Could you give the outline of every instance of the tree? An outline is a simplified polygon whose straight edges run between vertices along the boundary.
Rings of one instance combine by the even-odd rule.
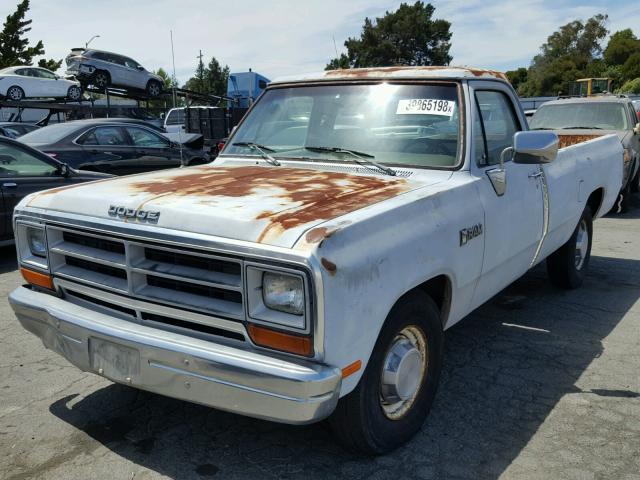
[[[0,34],[0,68],[4,68],[17,65],[32,65],[33,58],[45,54],[43,42],[40,40],[33,46],[29,46],[29,41],[25,36],[31,29],[32,20],[25,20],[26,13],[29,9],[29,0],[23,0],[18,4],[15,12],[7,16]],[[38,65],[52,70],[56,70],[60,67],[62,60],[58,61],[41,59]]]
[[[163,90],[167,91],[172,89],[174,85],[171,78],[168,74],[163,68],[159,68],[158,70],[154,72],[157,75],[162,78],[163,84]]]
[[[611,65],[623,65],[629,57],[636,53],[640,53],[640,41],[634,34],[631,29],[626,29],[614,33],[611,37],[604,51],[603,57],[606,64]]]
[[[528,71],[526,67],[521,67],[516,70],[513,70],[505,72],[506,75],[515,90],[517,91],[520,85],[526,82],[528,75]]]
[[[62,64],[62,59],[58,61],[51,59],[40,59],[38,62],[38,66],[42,68],[45,68],[54,72],[60,68]]]
[[[191,77],[185,84],[184,88],[200,93],[224,96],[227,91],[227,83],[230,70],[226,64],[223,68],[214,56],[212,58],[205,68],[205,66],[200,55],[198,65],[194,77]]]
[[[640,51],[639,51],[629,56],[620,69],[622,74],[622,81],[629,81],[634,79],[640,77]]]
[[[227,91],[227,84],[230,71],[228,66],[226,64],[223,68],[214,56],[212,57],[206,68],[204,78],[204,83],[207,93],[222,96],[226,95]]]
[[[619,93],[634,94],[640,94],[640,77],[633,80],[627,82],[619,89]]]
[[[528,74],[526,82],[520,86],[520,94],[527,96],[554,95],[560,92],[567,93],[571,82],[581,77],[587,76],[589,67],[602,53],[601,41],[609,34],[605,24],[607,20],[607,15],[598,14],[584,22],[576,20],[565,25],[548,37],[547,42],[541,46],[540,53],[533,58]]]
[[[342,68],[375,67],[401,65],[417,66],[424,65],[448,65],[452,59],[449,53],[451,42],[450,22],[440,19],[432,19],[436,7],[418,0],[413,6],[403,2],[395,12],[385,12],[385,16],[376,18],[375,21],[365,18],[360,38],[348,38],[344,44],[348,52],[328,62],[327,69]]]

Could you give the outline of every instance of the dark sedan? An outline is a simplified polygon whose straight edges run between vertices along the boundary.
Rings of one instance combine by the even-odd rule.
[[[14,122],[0,122],[0,136],[11,138],[17,138],[30,132],[38,129],[38,126],[26,123]]]
[[[203,150],[197,150],[173,142],[157,131],[143,124],[132,121],[109,121],[105,119],[97,120],[80,120],[48,126],[23,136],[20,140],[77,169],[102,172],[118,175],[125,175],[178,167],[182,165],[196,165],[210,162]]]
[[[0,222],[0,244],[10,243],[13,237],[12,218],[14,207],[28,194],[41,190],[110,177],[101,173],[77,171],[31,147],[25,145],[16,140],[0,137],[0,186],[2,193],[2,218]]]

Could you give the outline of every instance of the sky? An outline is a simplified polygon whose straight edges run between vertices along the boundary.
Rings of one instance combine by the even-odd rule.
[[[329,60],[345,50],[342,43],[349,37],[359,35],[365,17],[373,18],[398,8],[401,2],[385,0],[240,0],[236,2],[212,0],[32,0],[28,16],[34,21],[28,36],[32,42],[43,40],[47,58],[63,59],[73,47],[81,47],[94,35],[101,35],[90,43],[92,47],[120,53],[132,57],[151,71],[161,67],[172,73],[170,30],[173,32],[176,77],[182,84],[193,74],[200,49],[206,61],[213,55],[234,72],[246,71],[250,68],[272,79],[282,76],[323,70]],[[608,28],[611,32],[630,27],[640,37],[640,0],[432,0],[436,17],[451,21],[453,64],[505,70],[528,65],[548,36],[560,26],[576,19],[586,19],[597,13],[609,14]],[[18,0],[0,0],[0,15],[3,19],[14,10]]]

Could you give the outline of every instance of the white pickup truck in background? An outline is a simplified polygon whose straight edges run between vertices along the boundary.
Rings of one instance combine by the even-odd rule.
[[[443,332],[537,264],[546,260],[551,281],[563,288],[579,287],[587,271],[592,241],[592,221],[611,209],[622,182],[623,149],[614,134],[559,148],[555,133],[530,132],[513,90],[500,73],[467,68],[443,67],[391,68],[333,71],[272,82],[236,130],[215,164],[112,179],[30,195],[17,207],[14,219],[20,266],[27,283],[10,294],[10,301],[22,325],[79,368],[134,387],[246,415],[295,424],[313,423],[327,417],[340,439],[352,449],[379,454],[399,446],[421,428],[435,396],[443,359]]]

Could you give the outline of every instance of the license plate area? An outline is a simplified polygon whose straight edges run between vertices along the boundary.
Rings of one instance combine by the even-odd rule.
[[[138,375],[140,371],[140,354],[138,350],[94,337],[89,339],[90,356],[92,369],[104,376],[115,381],[126,382],[130,382],[133,377]]]

